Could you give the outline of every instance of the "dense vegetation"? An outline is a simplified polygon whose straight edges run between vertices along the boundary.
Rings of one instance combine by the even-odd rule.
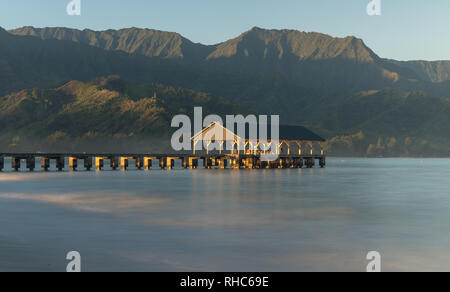
[[[0,124],[4,149],[27,149],[31,147],[40,147],[40,149],[59,149],[79,147],[84,144],[91,145],[102,143],[102,149],[114,148],[114,143],[122,142],[132,144],[141,139],[140,148],[144,142],[160,140],[167,143],[170,131],[170,121],[175,114],[183,114],[192,115],[193,106],[202,106],[205,114],[214,113],[224,114],[238,112],[246,113],[242,109],[219,97],[214,97],[209,94],[155,84],[145,84],[123,81],[117,76],[112,76],[108,78],[102,78],[90,83],[72,81],[60,87],[53,89],[28,89],[0,98]],[[146,149],[156,145],[146,145]]]
[[[380,58],[359,39],[353,37],[335,38],[326,35],[288,30],[266,30],[255,28],[236,38],[217,45],[209,46],[193,43],[178,34],[135,28],[100,32],[55,28],[38,29],[27,27],[9,32],[0,29],[0,97],[0,136],[3,149],[27,145],[31,148],[56,146],[77,148],[84,141],[108,139],[131,141],[134,137],[136,143],[167,132],[168,123],[174,114],[192,111],[194,105],[201,105],[208,111],[219,114],[250,112],[266,114],[280,114],[283,123],[305,125],[328,139],[328,153],[335,155],[406,156],[421,156],[450,155],[450,87],[448,62],[425,62],[421,61],[401,62]],[[116,74],[123,77],[101,78]]]

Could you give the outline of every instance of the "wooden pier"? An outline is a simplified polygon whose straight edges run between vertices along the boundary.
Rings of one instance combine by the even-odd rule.
[[[96,153],[27,153],[0,153],[0,171],[3,171],[5,166],[5,160],[9,158],[11,162],[11,169],[14,171],[19,171],[23,165],[30,171],[36,170],[36,163],[40,162],[41,170],[45,171],[49,171],[52,164],[57,171],[69,170],[74,171],[82,169],[89,171],[94,169],[98,171],[104,170],[105,162],[109,163],[111,170],[128,170],[131,160],[134,164],[136,169],[149,171],[153,168],[166,169],[172,169],[176,167],[175,161],[181,161],[181,169],[194,169],[201,168],[210,169],[214,168],[225,169],[268,169],[313,168],[316,164],[323,168],[326,164],[326,158],[324,154],[316,155],[279,155],[278,159],[268,162],[262,160],[262,156],[258,154],[201,154],[197,155],[193,154],[134,154],[118,153],[114,154]]]
[[[228,169],[268,169],[313,168],[316,164],[323,168],[326,164],[326,159],[324,147],[325,140],[302,126],[279,126],[279,138],[272,140],[271,133],[266,136],[270,139],[252,139],[246,136],[238,136],[235,130],[229,130],[217,122],[213,122],[191,138],[192,153],[186,152],[181,152],[173,154],[155,154],[143,153],[139,154],[123,153],[0,153],[0,172],[4,169],[6,157],[11,160],[11,168],[15,171],[19,171],[24,164],[29,171],[35,171],[38,159],[43,171],[48,171],[53,164],[58,171],[64,171],[68,162],[68,169],[74,171],[83,168],[88,171],[95,169],[100,172],[107,162],[112,170],[127,170],[132,160],[137,170],[149,170],[153,168],[172,169],[176,166],[175,161],[180,161],[183,169],[210,168]],[[273,158],[270,162],[264,160],[268,157]],[[218,144],[219,147],[211,147],[212,144]]]

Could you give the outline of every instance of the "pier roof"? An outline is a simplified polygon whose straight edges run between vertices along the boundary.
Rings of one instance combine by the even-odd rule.
[[[213,132],[217,133],[219,129],[223,131],[222,141],[229,140],[229,137],[233,137],[237,140],[253,140],[253,137],[250,137],[250,124],[246,123],[245,126],[245,133],[239,133],[239,130],[237,124],[234,124],[234,129],[232,131],[224,127],[218,122],[215,122],[210,125],[206,127],[200,132],[196,134],[192,137],[192,140],[209,140],[214,137],[218,140],[216,134],[213,134]],[[293,141],[304,141],[325,142],[325,139],[316,134],[310,130],[302,126],[288,125],[279,125],[279,135],[278,140]],[[272,125],[269,124],[265,125],[257,125],[255,126],[257,137],[261,137],[260,128],[267,129],[267,140],[272,140]]]
[[[315,141],[319,141],[323,142],[326,140],[310,130],[302,126],[282,125],[280,127],[280,140],[300,140]]]

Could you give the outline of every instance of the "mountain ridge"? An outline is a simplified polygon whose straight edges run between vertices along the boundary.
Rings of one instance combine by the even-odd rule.
[[[363,45],[363,41],[353,36],[342,38],[337,38],[326,34],[314,32],[304,32],[290,29],[272,30],[263,29],[256,26],[234,38],[219,43],[214,45],[206,45],[199,43],[195,43],[178,33],[144,28],[140,28],[132,27],[115,30],[111,29],[99,31],[88,29],[81,30],[62,27],[51,27],[37,28],[30,26],[23,27],[10,30],[8,32],[15,35],[26,36],[35,36],[45,40],[49,39],[68,40],[76,42],[81,42],[108,50],[121,50],[130,53],[134,53],[138,52],[146,56],[158,56],[172,58],[177,58],[185,56],[178,46],[175,54],[158,54],[159,48],[152,52],[153,47],[146,47],[148,39],[154,38],[159,41],[169,39],[171,45],[180,46],[184,41],[189,45],[195,45],[197,49],[201,47],[205,49],[204,59],[210,59],[212,55],[207,53],[208,49],[217,48],[239,39],[242,39],[249,35],[262,33],[288,35],[296,34],[298,36],[307,37],[311,39],[325,39],[329,42],[338,42],[351,40],[359,42]],[[124,37],[130,44],[126,45],[121,42]],[[130,37],[130,36],[141,37],[140,42]],[[168,44],[164,41],[160,45],[165,48]],[[210,52],[217,56],[218,52]],[[366,49],[370,49],[364,45]]]
[[[351,54],[352,49],[356,57],[356,61],[361,62],[373,62],[375,58],[378,58],[375,53],[366,46],[362,40],[353,36],[342,38],[336,38],[325,34],[313,32],[305,32],[287,29],[278,30],[274,29],[269,30],[255,27],[250,30],[241,34],[240,36],[217,45],[217,50],[211,55],[207,57],[209,59],[220,56],[223,48],[232,45],[236,46],[238,41],[243,41],[247,38],[259,38],[260,41],[265,42],[266,47],[274,43],[278,45],[277,48],[280,52],[279,58],[284,53],[291,53],[303,60],[308,59],[318,59],[342,57],[352,57],[346,54]],[[281,42],[285,42],[291,47],[291,51],[285,52]],[[357,50],[366,51],[367,55],[358,57]],[[347,48],[351,51],[346,51]]]
[[[215,45],[196,44],[176,33],[147,29],[129,28],[117,30],[94,31],[89,29],[81,30],[54,27],[41,29],[28,26],[1,33],[3,39],[9,36],[31,37],[45,41],[65,41],[81,44],[110,52],[121,52],[129,54],[170,60],[210,72],[225,72],[229,75],[238,74],[264,76],[268,78],[281,78],[299,87],[320,89],[325,88],[349,93],[358,91],[373,90],[391,87],[407,90],[425,90],[434,95],[450,96],[450,62],[442,61],[433,63],[420,61],[403,62],[381,58],[360,39],[353,36],[342,38],[335,38],[326,34],[285,29],[281,30],[271,30],[255,27],[237,37]],[[120,72],[102,72],[99,76],[114,74],[125,75]],[[77,75],[67,79],[80,79]]]
[[[401,84],[419,78],[410,68],[391,62],[386,62],[365,45],[364,41],[355,37],[336,38],[325,34],[313,32],[303,32],[295,30],[269,30],[255,27],[234,38],[215,45],[196,44],[177,33],[159,31],[147,29],[129,28],[118,30],[107,30],[98,32],[90,30],[79,30],[64,28],[42,28],[24,27],[8,31],[13,35],[24,36],[32,36],[45,40],[53,39],[70,41],[80,43],[110,51],[120,51],[128,53],[174,60],[187,64],[206,66],[221,70],[265,75],[280,74],[289,81],[300,86],[320,88],[325,86],[341,90],[353,91],[382,88],[391,86],[397,83]],[[404,79],[402,71],[409,71]]]
[[[440,83],[445,82],[450,80],[450,60],[427,61],[421,60],[400,61],[392,60],[388,60],[388,61],[403,67],[412,69],[414,71],[427,81],[435,83]]]

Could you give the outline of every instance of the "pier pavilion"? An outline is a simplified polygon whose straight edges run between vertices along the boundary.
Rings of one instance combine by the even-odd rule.
[[[285,154],[289,155],[294,154],[303,155],[306,146],[307,153],[312,156],[314,153],[315,145],[319,146],[320,155],[324,155],[324,144],[326,140],[306,128],[301,126],[283,125],[279,125],[279,133],[278,137],[272,137],[272,132],[271,125],[262,125],[266,129],[265,140],[260,140],[261,135],[259,126],[255,126],[255,137],[251,137],[250,132],[250,125],[246,123],[245,132],[242,136],[237,135],[238,131],[236,124],[233,130],[228,129],[219,123],[213,122],[191,138],[194,155],[200,147],[198,146],[201,142],[205,147],[206,154],[210,154],[210,148],[222,154],[225,150],[230,154],[251,154],[256,155],[261,154],[265,154],[269,151],[274,154]]]

